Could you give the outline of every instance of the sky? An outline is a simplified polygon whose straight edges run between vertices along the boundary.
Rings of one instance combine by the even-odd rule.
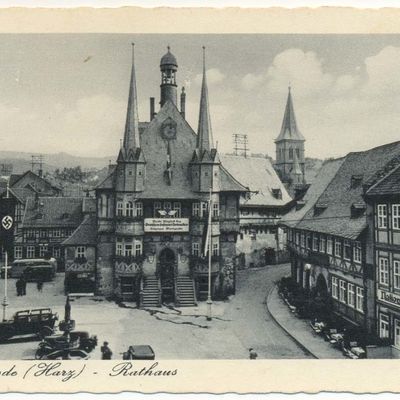
[[[275,155],[274,140],[280,132],[289,83],[291,88],[298,125],[306,140],[306,156],[324,158],[341,156],[351,151],[359,151],[400,139],[400,35],[208,35],[32,34],[28,35],[0,35],[0,150],[49,153],[66,152],[80,156],[116,156],[124,128],[131,63],[131,42],[135,42],[135,58],[140,121],[149,120],[149,97],[154,96],[158,104],[160,79],[159,62],[168,44],[178,61],[177,81],[179,86],[185,86],[187,97],[187,120],[196,131],[197,127],[202,65],[202,45],[206,46],[206,59],[211,119],[214,138],[221,152],[231,152],[233,147],[232,134],[248,134],[250,152]]]

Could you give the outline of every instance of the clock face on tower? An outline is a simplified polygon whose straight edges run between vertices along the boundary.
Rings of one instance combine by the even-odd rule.
[[[161,132],[163,137],[168,140],[175,139],[176,137],[176,130],[177,126],[176,122],[172,119],[171,118],[167,118],[162,124],[161,128]]]

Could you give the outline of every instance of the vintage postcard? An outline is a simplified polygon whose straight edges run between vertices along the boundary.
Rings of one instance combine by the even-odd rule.
[[[1,253],[0,392],[184,392],[241,393],[345,391],[364,392],[400,391],[397,375],[400,351],[400,10],[302,9],[121,9],[25,10],[0,10],[0,229]]]

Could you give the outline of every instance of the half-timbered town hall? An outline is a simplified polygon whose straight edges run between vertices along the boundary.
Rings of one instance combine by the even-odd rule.
[[[116,165],[110,166],[109,176],[96,188],[97,210],[96,280],[98,293],[106,295],[115,295],[123,299],[139,301],[142,306],[158,306],[163,302],[170,302],[176,305],[192,305],[208,296],[208,260],[203,257],[204,231],[207,223],[208,203],[211,192],[212,202],[211,216],[212,294],[214,298],[223,298],[235,292],[235,244],[239,229],[239,199],[248,189],[233,178],[221,164],[217,150],[213,145],[204,54],[203,59],[203,76],[200,99],[198,128],[196,133],[185,119],[185,89],[181,88],[180,104],[178,109],[177,59],[169,49],[161,59],[160,66],[161,74],[159,110],[155,110],[155,99],[150,97],[150,122],[139,121],[134,58],[133,54],[125,130]]]

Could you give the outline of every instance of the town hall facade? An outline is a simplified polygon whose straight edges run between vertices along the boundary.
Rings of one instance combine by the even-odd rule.
[[[113,295],[125,300],[138,301],[141,306],[159,306],[164,302],[171,302],[178,306],[193,305],[207,297],[208,287],[208,259],[204,258],[202,248],[204,244],[210,194],[212,199],[211,219],[212,289],[212,298],[223,298],[235,292],[235,245],[239,229],[239,200],[248,190],[223,167],[216,149],[213,144],[204,58],[198,129],[196,134],[185,119],[185,93],[183,87],[180,96],[180,109],[178,109],[177,60],[169,49],[160,62],[161,77],[160,110],[155,111],[154,98],[150,98],[150,122],[139,122],[133,49],[132,66],[125,130],[116,165],[110,166],[109,176],[96,188],[97,214],[95,227],[97,236],[95,254],[97,293],[109,296]]]

